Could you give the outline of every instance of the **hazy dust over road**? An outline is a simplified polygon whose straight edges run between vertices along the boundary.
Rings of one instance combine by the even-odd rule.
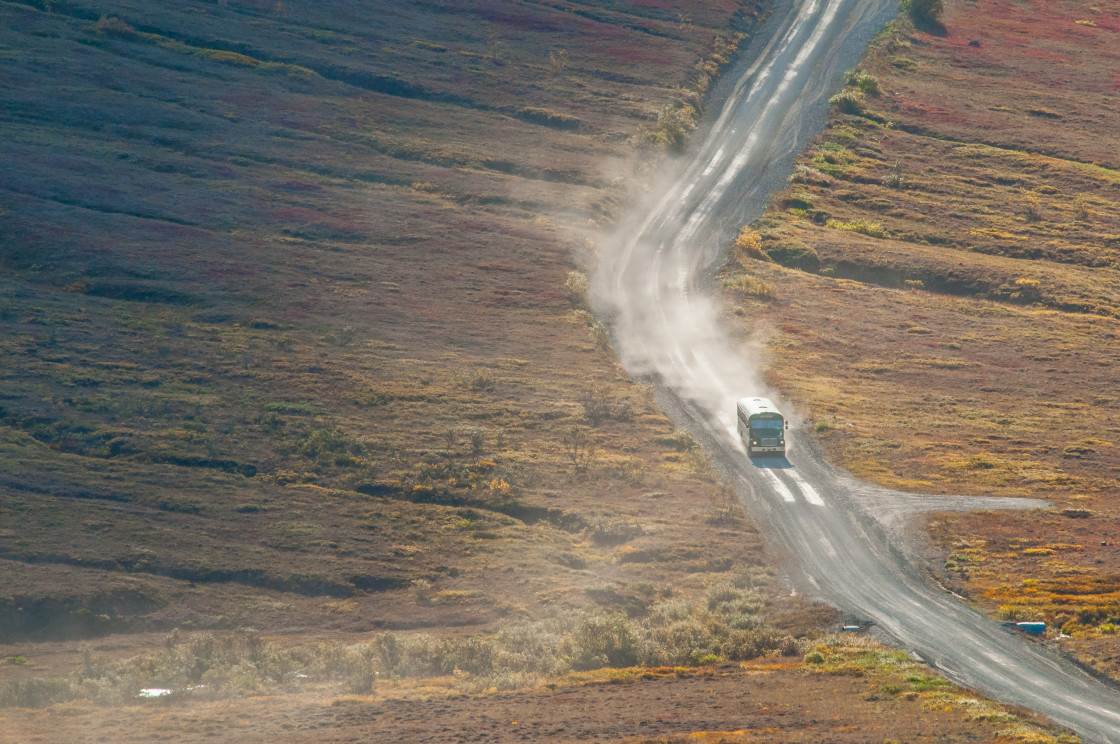
[[[893,3],[883,0],[811,1],[778,6],[745,55],[755,61],[715,92],[726,97],[717,119],[698,133],[699,142],[684,166],[673,170],[617,233],[616,243],[606,251],[592,288],[598,305],[611,319],[622,361],[636,375],[655,375],[664,385],[697,405],[728,428],[734,424],[731,414],[735,398],[762,391],[750,351],[733,344],[719,321],[719,304],[704,287],[705,271],[713,267],[736,228],[762,212],[766,195],[787,175],[792,160],[823,120],[827,95],[845,69],[855,62],[869,38],[895,10]]]
[[[971,498],[910,496],[863,484],[825,464],[811,444],[789,441],[790,458],[748,459],[735,432],[735,399],[767,393],[758,379],[758,354],[734,341],[720,319],[722,305],[712,292],[711,272],[737,229],[763,212],[766,196],[788,177],[793,159],[824,121],[828,97],[845,70],[855,65],[871,36],[898,11],[894,0],[798,0],[779,3],[738,66],[718,87],[710,108],[719,115],[695,134],[687,157],[674,164],[606,244],[591,286],[594,304],[610,324],[621,361],[633,375],[657,379],[661,397],[677,424],[689,429],[707,449],[724,478],[738,489],[795,587],[834,604],[854,620],[869,621],[894,642],[916,652],[956,681],[1001,699],[1033,708],[1078,731],[1087,741],[1120,742],[1120,695],[1051,649],[1022,639],[933,586],[907,557],[898,531],[906,516],[924,508],[971,509],[981,502]],[[1043,502],[984,499],[985,508],[1038,508]]]

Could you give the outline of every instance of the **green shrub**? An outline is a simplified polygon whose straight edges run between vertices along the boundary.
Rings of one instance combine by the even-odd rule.
[[[900,4],[902,11],[910,15],[915,22],[922,23],[929,23],[936,22],[941,16],[944,10],[944,0],[901,0]]]
[[[621,612],[606,616],[593,614],[585,614],[581,617],[573,636],[574,647],[571,658],[572,669],[584,670],[610,666],[631,666],[636,664],[638,660],[636,639],[625,616]]]
[[[657,124],[655,128],[644,133],[642,137],[644,142],[666,148],[675,152],[679,152],[683,150],[689,133],[695,128],[698,117],[698,113],[694,107],[688,104],[666,104],[659,113]]]
[[[803,192],[794,192],[781,201],[781,205],[785,208],[793,210],[808,210],[813,208],[812,198],[810,194]]]
[[[820,267],[820,259],[816,251],[811,247],[793,239],[779,241],[766,246],[763,250],[771,260],[781,265],[816,273]]]
[[[797,164],[794,169],[794,173],[788,179],[790,183],[813,184],[823,186],[830,186],[833,182],[831,178],[816,168],[805,164]]]
[[[877,238],[882,238],[886,237],[886,229],[879,223],[861,219],[855,219],[847,221],[835,219],[829,219],[826,223],[827,228],[851,231]]]
[[[830,103],[838,108],[842,113],[852,115],[859,116],[864,113],[864,94],[858,90],[846,89],[830,98]]]
[[[878,79],[873,75],[865,71],[861,71],[857,72],[853,71],[848,74],[846,82],[850,86],[869,96],[878,96],[881,91]]]
[[[43,707],[56,703],[67,702],[74,699],[76,695],[69,680],[59,678],[49,678],[47,679],[31,679],[24,681],[14,681],[0,686],[0,707]]]
[[[936,689],[945,687],[950,685],[949,681],[945,679],[931,676],[926,674],[912,674],[905,677],[905,681],[911,684],[912,689],[916,691],[923,691]]]

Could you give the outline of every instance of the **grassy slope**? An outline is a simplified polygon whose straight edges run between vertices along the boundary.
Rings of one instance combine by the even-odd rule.
[[[587,251],[588,224],[613,209],[638,163],[628,139],[644,127],[654,129],[661,106],[693,98],[718,63],[699,69],[718,42],[750,26],[750,3],[687,4],[678,11],[645,4],[482,4],[468,13],[458,5],[213,3],[90,2],[1,5],[4,81],[0,167],[2,399],[0,403],[0,618],[9,640],[182,627],[337,628],[350,630],[476,624],[589,602],[584,586],[646,580],[698,588],[706,576],[761,559],[759,540],[740,522],[717,528],[704,521],[717,486],[643,389],[621,373],[564,287],[573,257]],[[573,462],[563,438],[571,428],[597,445],[591,464]]]
[[[1120,160],[1117,48],[1120,20],[1116,7],[1075,2],[996,2],[978,0],[950,3],[942,30],[918,30],[903,24],[881,37],[861,65],[879,84],[866,81],[860,113],[833,112],[826,131],[805,155],[795,180],[758,224],[764,250],[813,248],[823,266],[817,275],[750,260],[726,277],[730,304],[765,330],[774,382],[804,403],[832,458],[862,477],[906,490],[1047,498],[1057,506],[1052,513],[950,515],[935,522],[933,534],[946,555],[946,579],[992,612],[1010,619],[1043,618],[1073,633],[1083,658],[1114,675],[1120,672],[1111,618],[1120,618],[1120,559],[1112,542],[1120,532],[1120,399],[1116,392],[1120,328]]]
[[[62,742],[111,725],[119,739],[251,736],[228,718],[230,703],[198,701],[234,690],[303,691],[304,695],[257,698],[261,737],[311,739],[327,702],[360,737],[409,723],[408,700],[453,697],[470,711],[447,713],[470,736],[503,701],[460,693],[525,682],[506,665],[491,678],[478,648],[526,652],[514,642],[465,635],[458,626],[512,626],[588,604],[629,611],[631,632],[662,634],[656,648],[694,662],[693,647],[733,618],[753,629],[768,596],[721,581],[767,581],[758,537],[732,511],[688,438],[677,435],[643,389],[619,373],[593,323],[564,285],[573,259],[591,253],[595,224],[609,218],[644,167],[628,140],[642,128],[674,138],[656,123],[661,106],[695,101],[715,67],[716,38],[750,26],[748,3],[481,3],[465,13],[455,4],[400,4],[225,2],[165,7],[136,2],[1,4],[0,63],[6,69],[0,166],[2,399],[0,403],[0,618],[5,702],[91,697],[110,707],[73,703],[41,712],[5,710],[0,726],[21,736]],[[742,674],[765,677],[778,713],[688,716],[665,732],[681,737],[712,720],[780,738],[839,727],[845,736],[994,736],[1015,721],[880,650],[828,645],[810,667],[769,662]],[[676,720],[659,687],[694,671],[606,672],[558,682],[579,696],[584,682],[654,680],[626,698],[634,716]],[[770,608],[769,644],[832,619],[828,611],[792,602]],[[570,654],[604,641],[588,633],[600,616],[561,614],[543,625]],[[207,685],[170,708],[118,709],[141,685],[197,683]],[[337,698],[339,688],[370,692],[375,667],[408,677],[410,660],[471,672],[420,682],[382,679],[371,698]],[[744,679],[725,670],[701,673],[705,695],[741,694]],[[438,628],[445,637],[401,633],[349,645],[316,639],[368,640],[331,631]],[[633,732],[611,705],[587,730],[620,737]],[[272,634],[167,635],[169,627],[216,629],[251,625]],[[575,462],[564,437],[572,430],[598,445],[590,462]],[[90,655],[81,644],[32,640],[109,634]],[[400,642],[397,666],[370,656]],[[539,650],[522,659],[530,668],[550,662]],[[811,696],[824,700],[818,710],[790,704]],[[826,680],[838,673],[853,677],[843,690]],[[379,704],[405,722],[380,722]],[[520,642],[542,645],[531,625]],[[711,586],[699,605],[681,604]]]

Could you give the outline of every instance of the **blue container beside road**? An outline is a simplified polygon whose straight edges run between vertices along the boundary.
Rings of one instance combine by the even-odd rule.
[[[1017,622],[1015,627],[1033,636],[1040,636],[1046,631],[1046,624],[1043,622],[1036,622]]]

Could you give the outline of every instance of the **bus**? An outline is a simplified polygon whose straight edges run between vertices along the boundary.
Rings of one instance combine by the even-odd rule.
[[[783,416],[769,399],[758,397],[749,397],[738,400],[737,407],[738,432],[750,456],[761,454],[783,457],[785,453],[785,431],[789,427]]]

